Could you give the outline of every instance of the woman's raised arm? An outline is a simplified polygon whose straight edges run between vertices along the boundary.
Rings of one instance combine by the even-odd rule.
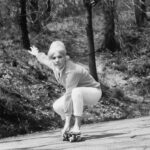
[[[39,52],[39,50],[34,46],[30,47],[31,48],[31,52],[30,50],[28,51],[30,54],[35,56],[40,63],[45,65],[49,67],[50,69],[54,69],[52,67],[52,63],[50,61],[48,57],[45,53],[41,52]]]

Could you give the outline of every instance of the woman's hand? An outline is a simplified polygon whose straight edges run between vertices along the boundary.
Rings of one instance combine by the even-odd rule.
[[[28,52],[33,55],[36,56],[37,56],[39,51],[37,47],[33,46],[29,48],[31,48],[31,52],[30,49]]]

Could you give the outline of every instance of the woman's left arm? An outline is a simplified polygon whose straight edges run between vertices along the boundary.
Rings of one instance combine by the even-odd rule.
[[[44,65],[45,65],[51,69],[53,69],[53,66],[47,55],[44,53],[41,52],[37,54],[36,57],[39,62]]]
[[[32,55],[35,56],[40,63],[45,65],[49,67],[51,69],[53,69],[53,66],[48,57],[45,53],[41,52],[39,52],[38,48],[34,46],[30,47],[31,50],[27,51]]]

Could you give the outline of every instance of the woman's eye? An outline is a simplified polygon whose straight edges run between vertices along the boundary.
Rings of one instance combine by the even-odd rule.
[[[52,57],[53,61],[54,60],[57,58],[58,59],[62,59],[62,56],[58,56],[56,57]]]

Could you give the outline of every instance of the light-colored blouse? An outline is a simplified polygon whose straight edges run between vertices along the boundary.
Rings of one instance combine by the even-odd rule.
[[[48,56],[43,53],[38,53],[37,58],[39,62],[47,66],[51,69],[53,70],[56,80],[62,85],[63,85],[66,90],[65,95],[64,111],[66,115],[71,115],[73,110],[72,107],[71,93],[74,88],[79,87],[89,87],[100,88],[100,83],[95,80],[89,73],[87,69],[80,65],[75,63],[69,59],[66,59],[66,63],[63,69],[59,71],[56,69],[49,59]]]

